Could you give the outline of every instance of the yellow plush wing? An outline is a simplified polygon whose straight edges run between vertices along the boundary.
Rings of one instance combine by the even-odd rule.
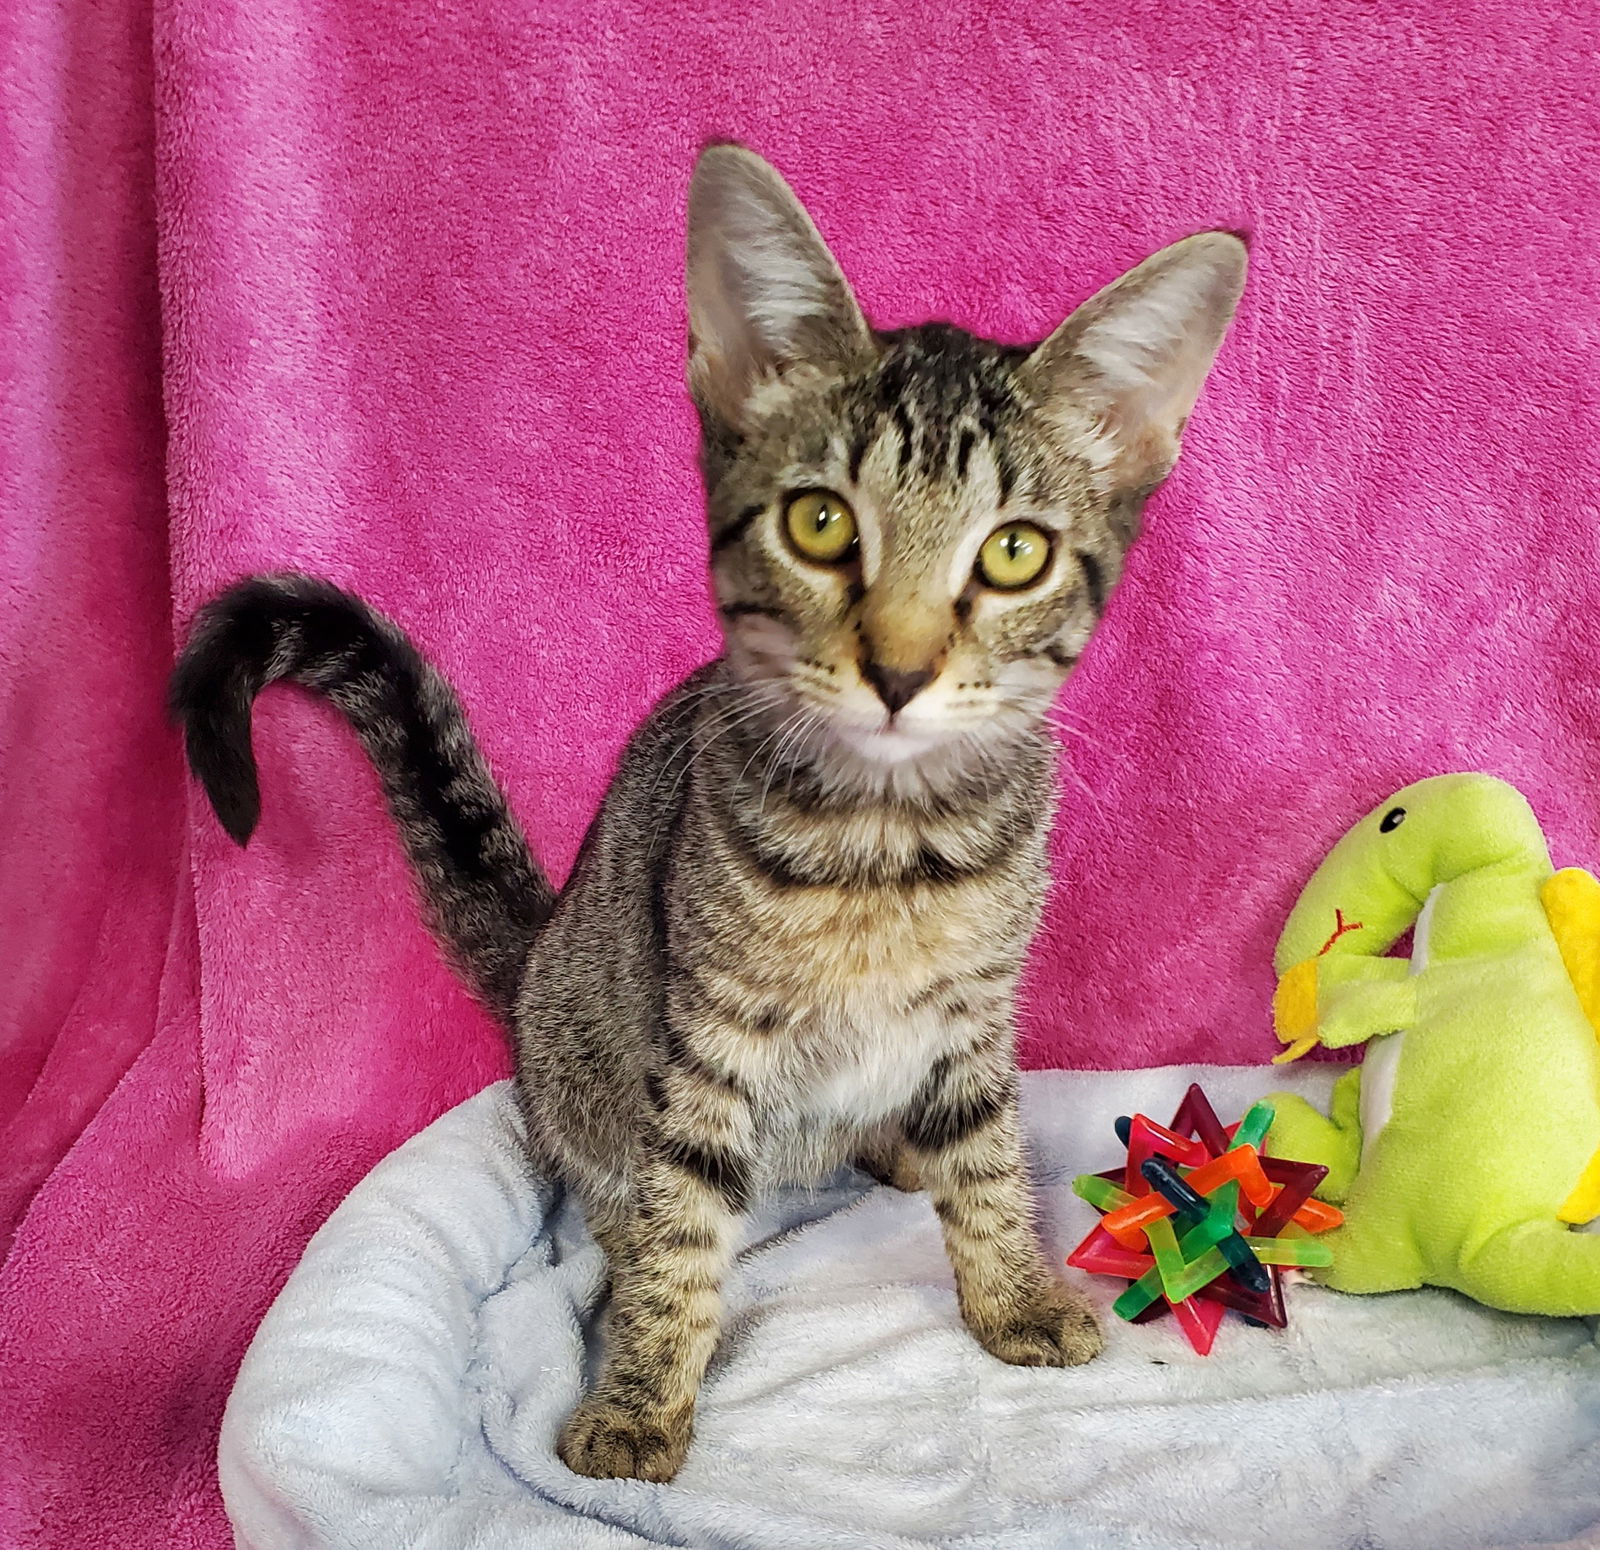
[[[1600,1038],[1600,881],[1583,869],[1568,868],[1555,872],[1541,888],[1541,900],[1566,967],[1585,1012]]]
[[[1600,881],[1582,869],[1569,868],[1556,872],[1542,887],[1540,897],[1567,971],[1592,1028],[1600,1039]],[[1587,1223],[1600,1215],[1600,1153],[1594,1155],[1573,1191],[1558,1213],[1559,1219],[1572,1224]]]
[[[1317,959],[1306,959],[1290,968],[1279,980],[1273,999],[1273,1011],[1275,1030],[1280,1041],[1289,1046],[1273,1058],[1272,1064],[1291,1062],[1306,1054],[1319,1042],[1317,1030]]]

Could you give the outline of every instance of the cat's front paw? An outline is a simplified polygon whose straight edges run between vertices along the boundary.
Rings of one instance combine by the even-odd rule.
[[[563,1427],[558,1444],[559,1457],[573,1472],[594,1478],[631,1478],[655,1482],[671,1481],[684,1461],[692,1436],[692,1415],[687,1411],[674,1415],[659,1412],[643,1413],[592,1396],[580,1405]]]
[[[1008,1364],[1026,1366],[1076,1366],[1090,1361],[1103,1350],[1104,1339],[1092,1309],[1084,1295],[1060,1283],[1051,1283],[1005,1309],[997,1310],[998,1317],[968,1321],[973,1334],[990,1353]]]

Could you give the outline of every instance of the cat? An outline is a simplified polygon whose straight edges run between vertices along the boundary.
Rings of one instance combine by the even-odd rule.
[[[1099,621],[1150,493],[1162,480],[1244,287],[1246,246],[1231,233],[1205,232],[1166,248],[1093,297],[1037,348],[998,345],[943,323],[875,333],[810,218],[776,171],[746,148],[714,144],[696,162],[688,207],[689,385],[701,423],[712,579],[726,650],[658,704],[630,742],[562,893],[544,877],[475,744],[454,693],[394,625],[348,593],[304,575],[252,576],[204,607],[171,684],[192,767],[229,834],[245,844],[260,815],[249,706],[264,685],[286,679],[323,694],[346,716],[377,769],[432,927],[466,979],[510,1029],[533,1160],[575,1191],[606,1258],[611,1286],[604,1367],[557,1440],[565,1464],[587,1476],[670,1480],[685,1458],[739,1216],[757,1191],[857,1161],[888,1182],[928,1190],[949,1251],[963,1320],[988,1352],[1013,1365],[1064,1366],[1094,1358],[1102,1338],[1085,1296],[1058,1279],[1034,1237],[1018,1117],[1012,1000],[1042,906],[1057,764],[1045,714]]]

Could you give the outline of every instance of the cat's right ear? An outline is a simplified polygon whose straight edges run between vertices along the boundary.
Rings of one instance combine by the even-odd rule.
[[[690,329],[689,383],[699,408],[734,429],[745,425],[762,388],[798,373],[844,374],[869,361],[875,348],[871,332],[840,269],[801,204],[777,172],[753,152],[730,144],[704,149],[694,171],[688,201],[687,288]]]
[[[1100,445],[1094,463],[1108,489],[1145,494],[1168,475],[1177,457],[1182,433],[1241,297],[1247,268],[1246,243],[1230,232],[1214,231],[1192,236],[1161,250],[1081,305],[1029,358],[1023,373],[1035,384],[1048,416],[1066,409],[1075,417],[1087,408],[1098,424]]]

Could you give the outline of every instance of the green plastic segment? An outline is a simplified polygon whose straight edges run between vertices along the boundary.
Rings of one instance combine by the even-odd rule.
[[[1213,1213],[1221,1212],[1231,1224],[1238,1217],[1238,1204],[1241,1184],[1236,1180],[1232,1180],[1219,1187],[1209,1198],[1212,1204]]]
[[[1093,1174],[1076,1176],[1072,1184],[1075,1193],[1100,1211],[1108,1213],[1132,1203],[1135,1197],[1109,1180]]]
[[[1161,1296],[1161,1281],[1159,1271],[1153,1269],[1132,1284],[1113,1302],[1113,1313],[1125,1320],[1133,1320]]]
[[[1233,1211],[1223,1201],[1213,1201],[1206,1217],[1188,1230],[1180,1241],[1181,1254],[1185,1261],[1192,1261],[1207,1248],[1219,1244],[1235,1232]]]
[[[1172,1302],[1182,1302],[1227,1270],[1226,1260],[1213,1244],[1193,1259],[1187,1258],[1179,1245],[1170,1219],[1162,1218],[1150,1224],[1146,1230],[1164,1295]],[[1185,1246],[1196,1236],[1203,1242],[1214,1229],[1215,1212],[1185,1236]]]
[[[1237,1185],[1232,1182],[1218,1191],[1206,1220],[1187,1231],[1181,1240],[1176,1240],[1170,1218],[1156,1222],[1154,1235],[1146,1233],[1157,1258],[1157,1266],[1126,1288],[1112,1304],[1115,1315],[1131,1321],[1164,1294],[1173,1302],[1184,1300],[1227,1271],[1227,1264],[1214,1244],[1232,1230]],[[1166,1287],[1160,1266],[1161,1254],[1156,1249],[1156,1240],[1165,1238],[1169,1255],[1176,1253],[1180,1263],[1174,1291]]]
[[[1329,1245],[1311,1239],[1297,1240],[1245,1237],[1244,1241],[1261,1263],[1280,1266],[1307,1267],[1324,1267],[1333,1264],[1333,1254]]]
[[[1263,1100],[1252,1106],[1241,1121],[1233,1139],[1233,1146],[1252,1145],[1259,1152],[1275,1117],[1275,1110],[1271,1104]]]

